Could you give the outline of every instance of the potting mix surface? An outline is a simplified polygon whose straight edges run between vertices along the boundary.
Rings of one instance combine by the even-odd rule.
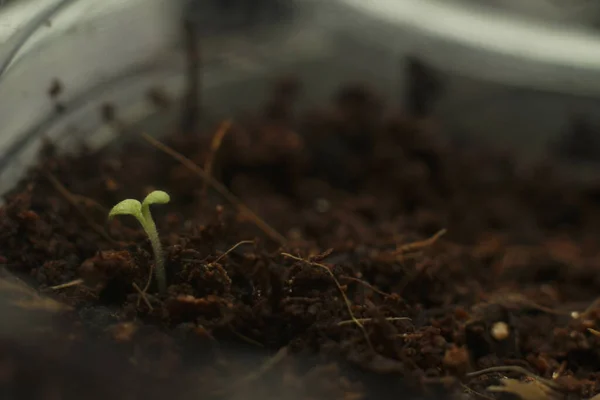
[[[76,155],[59,155],[50,144],[45,147],[37,166],[8,194],[0,212],[0,260],[4,268],[0,285],[3,318],[0,331],[0,395],[7,399],[201,399],[348,399],[457,398],[588,399],[600,390],[600,282],[600,184],[579,183],[562,174],[553,162],[520,169],[509,155],[480,148],[453,145],[433,120],[412,117],[383,104],[376,94],[359,85],[341,88],[328,107],[303,112],[295,107],[296,85],[286,82],[274,87],[272,99],[254,113],[218,122],[199,132],[183,132],[154,139],[140,132],[123,129],[124,144],[94,152],[84,150]],[[151,207],[163,246],[168,288],[160,294],[154,276],[154,256],[147,236],[135,218],[122,216],[107,221],[109,210],[122,199],[142,199],[154,189],[169,192],[171,203]]]

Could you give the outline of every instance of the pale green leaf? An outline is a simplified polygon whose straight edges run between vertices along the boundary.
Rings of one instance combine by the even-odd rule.
[[[152,204],[164,204],[169,203],[170,199],[170,197],[166,192],[158,190],[156,190],[147,195],[145,199],[143,200],[143,204],[144,206],[148,206]]]
[[[126,199],[117,204],[113,207],[109,213],[109,219],[115,216],[120,215],[131,215],[139,219],[142,215],[141,208],[141,204],[138,200],[132,199]]]

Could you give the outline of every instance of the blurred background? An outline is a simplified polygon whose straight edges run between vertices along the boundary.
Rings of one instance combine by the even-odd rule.
[[[303,84],[302,106],[308,108],[329,102],[334,91],[346,82],[365,82],[375,89],[390,108],[397,108],[429,121],[451,139],[467,146],[486,146],[516,154],[525,165],[555,156],[574,178],[596,179],[600,149],[597,132],[600,127],[600,3],[589,0],[120,0],[0,0],[0,194],[10,189],[34,161],[45,139],[49,138],[65,151],[74,151],[82,144],[97,149],[115,140],[115,133],[106,123],[106,109],[113,110],[124,124],[157,135],[175,130],[188,107],[202,108],[208,122],[246,112],[267,98],[273,79],[280,76],[297,76]],[[2,330],[0,340],[16,331]]]
[[[0,137],[0,192],[8,189],[38,149],[41,131],[65,147],[84,141],[91,146],[101,146],[112,139],[97,111],[102,104],[112,103],[127,123],[149,124],[158,132],[173,121],[178,112],[159,110],[148,101],[148,93],[159,92],[171,100],[182,100],[193,68],[202,80],[201,102],[216,116],[239,112],[266,96],[268,83],[277,75],[297,75],[306,87],[301,100],[305,106],[326,102],[335,88],[348,81],[367,82],[381,93],[388,105],[413,109],[434,118],[453,139],[472,145],[486,145],[520,154],[522,159],[531,161],[546,157],[549,148],[573,131],[594,131],[600,123],[600,34],[597,26],[600,4],[592,1],[533,0],[525,2],[513,0],[371,0],[332,0],[327,2],[310,0],[105,0],[5,0],[0,11],[0,97],[7,100],[0,104],[3,131]],[[201,52],[201,68],[186,61],[186,41],[182,21],[190,22]],[[566,156],[568,167],[577,167],[577,176],[594,176],[594,156]],[[48,95],[51,86],[58,82],[60,89]],[[588,136],[586,151],[596,146]]]

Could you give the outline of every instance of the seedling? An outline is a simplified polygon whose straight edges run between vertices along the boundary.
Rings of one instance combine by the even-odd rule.
[[[122,201],[113,207],[109,213],[109,220],[118,215],[130,215],[136,218],[141,225],[145,232],[149,237],[154,254],[155,260],[155,276],[160,293],[166,292],[166,277],[163,254],[159,236],[153,219],[150,210],[150,205],[155,204],[165,204],[170,201],[170,197],[165,191],[153,191],[145,197],[142,203],[134,199],[127,199]]]

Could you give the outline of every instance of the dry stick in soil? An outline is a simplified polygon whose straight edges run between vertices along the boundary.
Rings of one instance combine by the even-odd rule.
[[[551,388],[562,392],[566,389],[559,384],[551,380],[546,379],[535,374],[522,367],[518,366],[496,366],[469,373],[466,374],[466,377],[471,378],[490,373],[503,372],[512,372],[526,375]]]
[[[346,306],[352,322],[360,328],[363,334],[365,339],[371,350],[375,353],[374,348],[366,330],[364,326],[359,319],[356,318],[352,310],[352,305],[350,301],[344,291],[341,285],[333,273],[326,265],[316,262],[308,260],[292,255],[288,253],[282,253],[282,256],[298,261],[303,262],[308,264],[322,269],[331,277],[340,293],[344,301]]]
[[[213,266],[238,247],[245,244],[252,244],[256,243],[252,240],[242,240],[234,245],[229,249],[218,257],[213,261],[207,264],[209,266]],[[182,260],[182,261],[192,263],[201,263],[205,260],[183,259]]]
[[[370,289],[384,297],[390,297],[390,294],[384,292],[377,288],[373,285],[363,280],[357,278],[344,275],[340,277],[340,278],[356,282],[361,284],[369,289]]]
[[[419,241],[399,246],[393,253],[397,256],[412,252],[423,250],[424,248],[432,246],[440,237],[444,235],[448,231],[445,229],[441,229],[432,236],[424,240]]]
[[[596,336],[600,337],[600,331],[596,330],[592,328],[588,328],[587,331]]]
[[[256,214],[222,184],[210,176],[200,167],[192,161],[168,146],[157,140],[145,133],[141,133],[140,136],[155,148],[169,155],[179,162],[206,182],[229,202],[233,205],[237,207],[240,212],[250,217],[256,226],[266,234],[267,236],[280,245],[284,245],[286,241],[285,237],[279,233]]]
[[[252,240],[244,240],[237,243],[213,261],[207,264],[207,267],[211,268],[215,268],[219,270],[229,279],[230,278],[226,270],[221,266],[217,263],[234,250],[240,246],[246,244],[252,244],[256,243]],[[181,261],[193,263],[203,262],[203,260],[183,259]],[[148,284],[144,291],[145,292],[148,286]]]
[[[363,324],[375,321],[377,321],[377,319],[369,318],[358,318],[354,320],[349,320],[338,322],[338,326],[348,325],[354,323],[358,321]],[[412,321],[412,319],[408,317],[386,317],[388,318],[383,319],[389,322],[398,321]]]
[[[394,255],[400,259],[408,253],[412,253],[418,251],[420,251],[435,244],[440,237],[444,235],[447,231],[446,229],[442,229],[430,237],[424,240],[406,244],[398,247],[394,254]],[[420,263],[412,274],[408,274],[398,286],[396,293],[398,294],[402,293],[404,289],[408,286],[408,284],[419,276],[419,274],[423,273],[426,268],[419,268],[424,263]]]
[[[154,264],[151,264],[150,267],[148,279],[144,288],[142,292],[145,295],[147,292],[150,286],[154,272]],[[139,306],[139,302],[138,300],[138,304]]]
[[[60,290],[71,287],[76,286],[83,284],[84,280],[82,279],[75,279],[75,280],[54,286],[48,287],[47,290]]]
[[[599,307],[600,309],[600,298],[596,298],[583,312],[581,312],[579,317],[582,319],[585,319],[591,312],[597,310]]]
[[[221,146],[223,139],[230,129],[231,129],[232,123],[229,119],[220,124],[219,128],[213,137],[211,143],[210,148],[204,167],[207,176],[211,177],[215,158],[218,151]],[[208,181],[204,180],[202,192],[205,197],[207,192],[208,186]]]
[[[217,263],[234,250],[240,246],[246,244],[254,244],[254,241],[252,240],[244,240],[237,243],[224,253],[218,257],[215,261],[214,261],[209,264],[213,264]]]
[[[261,343],[238,332],[239,331],[235,330],[231,324],[229,324],[229,327],[232,333],[239,338],[244,341],[255,346],[262,348],[265,346]]]
[[[136,307],[139,307],[141,300],[144,300],[149,306],[149,302],[146,295],[151,283],[153,274],[154,274],[154,263],[151,263],[148,278],[143,290],[137,290],[140,288],[135,283],[133,284],[136,289],[140,295],[136,303]]]
[[[81,208],[76,199],[76,196],[72,193],[50,172],[46,172],[46,177],[54,187],[65,199],[68,202],[73,206],[84,219],[91,228],[98,234],[104,238],[111,243],[115,244],[116,243],[101,226],[94,222],[92,218]]]
[[[73,198],[77,201],[83,204],[88,207],[92,207],[95,208],[104,214],[108,213],[108,209],[96,201],[88,197],[81,195],[72,193]]]
[[[136,307],[139,307],[140,301],[140,300],[144,300],[145,303],[150,311],[153,311],[153,308],[146,295],[147,286],[143,292],[138,285],[134,282],[132,285],[139,295]],[[150,277],[152,276],[152,272],[151,270]]]
[[[494,296],[488,297],[488,302],[501,305],[510,308],[510,305],[516,305],[526,307],[530,307],[543,312],[556,315],[573,315],[573,311],[565,311],[553,309],[539,304],[522,294],[514,293],[503,293],[499,296]]]

